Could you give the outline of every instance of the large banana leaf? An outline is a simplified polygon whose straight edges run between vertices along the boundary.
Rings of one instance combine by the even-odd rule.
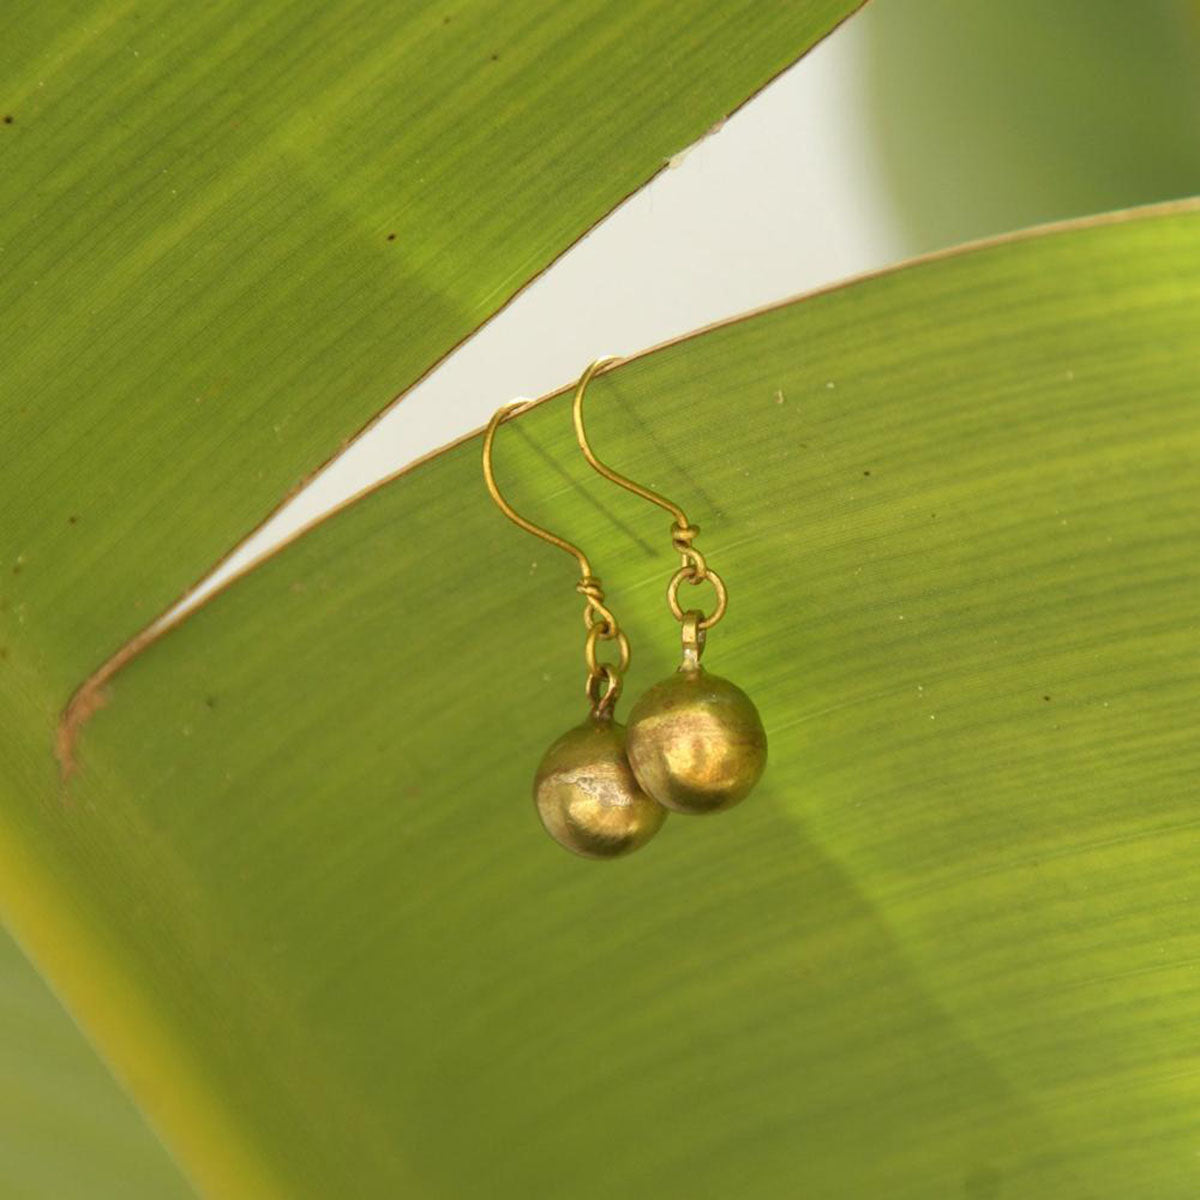
[[[1185,204],[948,255],[739,320],[632,360],[594,385],[594,440],[621,468],[683,500],[731,589],[731,613],[710,639],[709,666],[743,683],[761,704],[772,756],[760,793],[727,816],[671,819],[652,846],[618,865],[577,861],[541,834],[528,797],[530,774],[547,743],[582,714],[580,630],[570,562],[503,522],[482,493],[476,438],[433,458],[309,533],[131,659],[78,737],[76,774],[64,789],[49,754],[57,696],[34,671],[5,691],[3,888],[18,932],[198,1179],[217,1194],[442,1195],[1193,1197],[1200,1179],[1195,889],[1200,525],[1200,207]],[[586,546],[634,643],[633,693],[671,668],[677,631],[661,598],[671,559],[661,517],[580,466],[562,396],[504,428],[497,464],[516,502]]]
[[[19,607],[39,672],[63,692],[169,604],[354,433],[623,198],[830,29],[857,2],[824,0],[766,7],[747,1],[664,6],[648,0],[410,2],[383,6],[362,0],[180,5],[166,0],[16,5],[0,39],[0,114],[0,252],[0,417],[7,447],[0,563],[23,572],[5,586],[9,617]]]
[[[21,793],[17,760],[45,768],[46,724],[90,671],[153,618],[341,444],[610,209],[842,19],[859,0],[808,0],[767,11],[745,2],[663,6],[648,2],[368,4],[361,1],[190,5],[88,0],[8,6],[0,39],[0,423],[7,453],[0,491],[0,708],[11,717],[3,766],[7,787]],[[9,948],[0,996],[4,1012],[0,1191],[60,1196],[69,1191],[164,1194],[162,1162],[119,1094],[100,1102],[103,1074],[61,1015],[38,1010],[38,991]],[[112,1154],[95,1158],[82,1190],[71,1182],[102,1129]],[[43,1151],[48,1129],[73,1148],[50,1158]],[[99,1126],[81,1112],[84,1093],[106,1112]]]

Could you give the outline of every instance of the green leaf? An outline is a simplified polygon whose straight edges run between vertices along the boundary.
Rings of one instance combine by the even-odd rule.
[[[345,441],[626,196],[844,18],[858,2],[809,0],[767,13],[755,4],[551,3],[299,3],[178,5],[98,0],[14,6],[0,39],[0,419],[8,454],[0,494],[0,708],[6,723],[3,773],[19,808],[55,793],[47,733],[72,691],[103,659],[142,629]],[[0,995],[6,1088],[0,1188],[5,1194],[169,1194],[169,1169],[124,1098],[104,1091],[99,1063],[5,943]],[[9,811],[0,830],[5,900],[29,888],[20,925],[53,975],[75,979],[71,995],[140,1094],[147,1089],[133,1062],[154,1057],[156,1021],[108,970],[102,932],[59,941],[63,926],[92,916],[50,899],[64,881],[34,882]],[[186,1158],[212,1160],[225,1135],[197,1115],[206,1106],[151,1063],[165,1093],[153,1107],[180,1106],[173,1133]],[[252,1166],[223,1173],[251,1192]],[[48,1156],[48,1136],[69,1146]]]
[[[0,1182],[6,1197],[87,1197],[91,1200],[124,1200],[131,1196],[175,1197],[189,1195],[168,1155],[34,971],[10,939],[0,933],[0,1042],[4,1064],[0,1096]]]
[[[924,250],[1048,221],[1196,194],[1200,189],[1200,9],[1194,0],[1011,0],[885,0],[868,8],[863,27],[868,36],[870,111],[887,186],[913,249]]]
[[[36,674],[0,694],[4,771],[0,883],[18,931],[198,1180],[212,1194],[656,1196],[1193,1196],[1196,1184],[1195,886],[1200,516],[1196,393],[1200,387],[1200,206],[1187,203],[943,256],[742,319],[637,357],[594,384],[590,424],[600,454],[683,503],[730,590],[730,614],[710,638],[706,664],[743,685],[761,706],[772,760],[758,794],[726,816],[670,819],[654,844],[617,865],[577,861],[544,837],[529,802],[530,777],[546,745],[583,714],[580,604],[568,559],[505,523],[482,491],[476,438],[432,458],[304,536],[131,659],[81,733],[78,771],[63,800],[47,748],[55,710]],[[591,475],[576,454],[563,395],[503,428],[497,466],[516,506],[585,546],[634,645],[631,696],[673,668],[679,635],[662,599],[672,562],[664,516]]]
[[[813,0],[766,9],[752,2],[688,4],[467,0],[382,6],[362,0],[254,4],[223,0],[197,9],[159,0],[16,5],[0,41],[0,135],[0,420],[7,448],[0,568],[11,575],[0,620],[27,641],[62,700],[85,675],[165,608],[363,426],[620,201],[833,27],[858,0]]]

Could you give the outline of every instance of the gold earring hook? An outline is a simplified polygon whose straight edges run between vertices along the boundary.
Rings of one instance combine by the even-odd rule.
[[[585,598],[584,621],[588,634],[585,643],[585,660],[588,671],[585,691],[592,705],[593,716],[609,717],[622,690],[623,677],[630,664],[631,652],[628,640],[606,603],[601,581],[593,572],[587,555],[575,544],[518,514],[501,492],[495,478],[493,462],[494,441],[498,427],[529,405],[530,401],[517,401],[500,407],[492,416],[485,431],[482,452],[482,466],[485,483],[490,496],[505,516],[523,530],[561,549],[576,559],[581,575],[575,589]],[[597,656],[597,642],[616,640],[619,658],[617,663],[601,663]]]
[[[588,440],[583,415],[583,407],[587,386],[596,375],[619,360],[615,355],[595,360],[585,369],[576,386],[573,402],[573,421],[577,442],[588,463],[603,477],[665,510],[673,516],[672,545],[681,556],[682,564],[671,580],[668,589],[668,603],[675,618],[686,626],[685,613],[678,601],[678,588],[683,581],[695,585],[709,581],[716,592],[717,606],[711,615],[699,617],[698,627],[701,632],[707,631],[723,617],[727,604],[727,589],[716,571],[708,567],[704,555],[692,544],[700,531],[699,527],[691,524],[682,509],[671,500],[619,473],[598,458]]]
[[[502,494],[495,480],[493,464],[493,449],[496,432],[499,425],[515,416],[528,405],[529,401],[520,400],[500,407],[493,415],[485,431],[482,454],[485,483],[490,496],[508,519],[527,532],[565,551],[576,559],[583,579],[593,577],[589,560],[582,550],[574,544],[525,518],[515,511]]]
[[[675,524],[681,531],[691,528],[683,510],[667,498],[617,472],[599,459],[592,449],[586,433],[583,415],[583,405],[587,386],[595,375],[619,360],[616,356],[607,356],[593,361],[585,370],[577,383],[573,403],[573,421],[577,441],[588,463],[603,477],[664,509],[674,517]]]

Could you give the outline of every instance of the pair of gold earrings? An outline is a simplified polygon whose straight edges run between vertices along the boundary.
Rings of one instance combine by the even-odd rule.
[[[672,516],[671,541],[682,562],[667,586],[667,603],[682,628],[682,664],[675,674],[651,688],[633,707],[626,730],[613,716],[631,658],[630,644],[606,600],[601,583],[580,548],[516,513],[497,487],[492,462],[497,427],[528,404],[524,400],[500,408],[490,420],[483,441],[483,474],[489,494],[505,515],[521,528],[574,556],[581,570],[576,589],[584,598],[586,693],[591,706],[588,718],[552,743],[534,778],[534,801],[545,829],[565,848],[589,858],[612,858],[631,852],[647,842],[663,824],[668,810],[692,815],[722,811],[742,801],[759,780],[766,762],[766,735],[755,705],[739,687],[702,669],[700,662],[707,634],[725,615],[728,596],[723,582],[693,543],[699,531],[676,504],[612,470],[592,452],[583,421],[584,395],[593,375],[616,359],[604,358],[590,364],[577,382],[573,403],[575,438],[589,464],[602,476],[666,510]],[[710,583],[717,601],[711,614],[681,607],[678,595],[681,584],[697,585]],[[615,661],[600,661],[599,643],[615,643]]]

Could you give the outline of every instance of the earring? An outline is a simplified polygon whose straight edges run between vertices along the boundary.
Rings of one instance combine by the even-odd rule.
[[[699,531],[675,503],[609,468],[592,452],[582,419],[585,388],[597,371],[615,360],[609,357],[592,363],[581,376],[574,395],[573,418],[577,442],[590,465],[607,479],[657,505],[672,515],[671,540],[683,563],[668,582],[667,599],[672,614],[682,627],[682,663],[675,674],[654,686],[635,703],[628,720],[627,749],[633,773],[643,790],[665,807],[681,813],[698,814],[722,811],[742,801],[756,785],[765,767],[767,752],[766,734],[755,705],[735,684],[706,672],[699,664],[708,632],[725,616],[728,598],[724,582],[693,543]],[[708,581],[715,593],[715,608],[708,616],[696,609],[684,610],[677,599],[681,583],[697,586]]]
[[[601,582],[593,573],[588,559],[578,547],[517,514],[498,490],[493,471],[493,444],[498,426],[528,404],[520,401],[498,409],[488,424],[483,441],[483,474],[489,494],[504,514],[519,527],[574,556],[581,572],[576,589],[584,598],[586,695],[590,703],[589,717],[554,741],[542,760],[534,779],[534,800],[541,822],[553,838],[567,849],[588,858],[615,858],[641,847],[660,829],[667,812],[642,790],[632,772],[626,753],[626,731],[613,717],[631,655],[629,641],[606,603]],[[601,662],[598,656],[600,642],[616,642],[617,662]]]

